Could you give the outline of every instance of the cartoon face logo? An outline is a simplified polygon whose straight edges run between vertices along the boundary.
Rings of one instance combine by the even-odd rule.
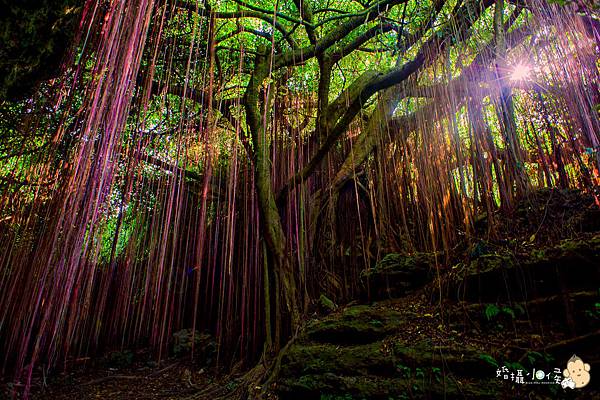
[[[567,382],[568,384],[563,386],[563,388],[567,387],[574,388],[582,388],[586,386],[590,381],[590,372],[591,367],[589,363],[584,363],[580,357],[573,355],[569,360],[567,364],[567,368],[562,372],[566,379],[562,382]]]

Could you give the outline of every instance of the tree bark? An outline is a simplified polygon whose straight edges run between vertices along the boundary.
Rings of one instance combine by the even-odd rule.
[[[286,240],[279,212],[275,200],[271,177],[271,162],[269,156],[269,141],[267,135],[268,126],[267,109],[269,108],[267,79],[270,75],[270,58],[261,55],[256,58],[255,70],[248,85],[244,100],[247,124],[251,134],[254,153],[254,165],[255,183],[261,220],[261,227],[267,251],[267,272],[274,275],[275,291],[282,294],[285,305],[285,311],[289,313],[292,328],[297,327],[300,319],[295,272],[286,248]],[[276,329],[272,342],[274,350],[278,349],[282,339],[280,329]],[[275,307],[275,313],[280,315],[280,302],[276,302],[268,307]],[[265,98],[261,103],[261,93],[266,93]],[[278,324],[281,318],[276,318]]]

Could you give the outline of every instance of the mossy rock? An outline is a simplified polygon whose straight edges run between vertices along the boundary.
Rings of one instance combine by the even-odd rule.
[[[384,350],[380,341],[368,344],[348,346],[337,346],[329,344],[296,344],[290,347],[282,359],[282,368],[281,372],[283,376],[300,376],[308,374],[321,374],[330,373],[348,375],[364,375],[368,374],[387,375],[392,375],[395,371],[394,359],[391,352]]]
[[[495,370],[481,355],[476,349],[465,346],[441,346],[435,345],[426,340],[409,344],[394,340],[376,341],[371,343],[355,345],[324,344],[302,340],[291,345],[282,356],[276,389],[282,398],[289,399],[320,399],[323,394],[331,398],[382,399],[395,398],[409,393],[418,398],[461,398],[466,394],[474,398],[494,398],[499,386],[493,381]],[[455,381],[461,377],[486,380],[485,385],[461,384]],[[365,315],[363,307],[352,309],[351,314]]]
[[[424,342],[407,344],[398,342],[386,346],[383,342],[375,342],[371,344],[347,346],[336,346],[329,344],[301,343],[292,345],[282,357],[282,375],[287,376],[323,373],[331,372],[350,376],[372,374],[380,376],[392,376],[397,375],[397,366],[401,366],[416,369],[427,366],[442,368],[454,374],[469,376],[488,376],[494,372],[488,364],[480,357],[480,353],[476,350],[468,347],[444,346],[434,345]]]
[[[416,398],[439,399],[462,399],[466,398],[479,399],[497,399],[501,388],[498,382],[489,377],[485,382],[476,383],[458,382],[449,376],[445,377],[434,373],[429,369],[417,377],[413,375],[409,377],[384,377],[372,375],[350,376],[331,373],[319,374],[308,374],[297,378],[283,378],[277,382],[277,392],[282,399],[367,399],[405,399]]]
[[[581,262],[584,264],[595,264],[600,257],[600,235],[598,234],[593,236],[575,239],[569,239],[561,241],[558,245],[541,249],[536,251],[534,250],[529,257],[525,261],[530,264],[553,263]]]
[[[506,253],[484,254],[472,260],[452,275],[449,293],[453,296],[458,294],[457,300],[491,303],[502,302],[507,300],[516,301],[526,300],[532,296],[549,296],[559,293],[563,290],[576,291],[595,289],[600,278],[600,234],[581,238],[565,240],[555,245],[542,248],[533,249],[514,255]]]
[[[460,264],[456,267],[456,271],[451,275],[451,280],[448,293],[452,296],[458,296],[457,300],[494,302],[506,295],[506,283],[509,278],[518,275],[518,263],[516,259],[507,253],[493,253],[491,254],[483,254],[478,256],[469,262]]]
[[[396,364],[404,365],[414,369],[421,368],[425,366],[441,368],[448,373],[459,376],[478,377],[483,378],[493,376],[495,369],[482,358],[480,351],[469,346],[462,346],[458,345],[448,346],[436,345],[424,341],[408,345],[401,343],[396,343],[393,347],[393,354]]]
[[[470,262],[465,272],[465,276],[483,274],[501,269],[510,269],[515,267],[516,261],[511,255],[504,253],[500,253],[498,254],[485,254],[478,257]]]
[[[363,305],[347,307],[340,313],[335,314],[319,320],[310,321],[306,329],[306,336],[311,340],[319,342],[345,344],[370,343],[379,339],[397,330],[402,325],[401,313],[390,309],[373,307]]]
[[[429,253],[417,253],[410,255],[404,255],[395,253],[391,253],[387,255],[372,268],[366,270],[360,275],[363,282],[369,289],[370,298],[376,300],[388,298],[397,298],[423,286],[432,279],[435,265],[435,259],[433,254]]]
[[[421,269],[424,267],[429,267],[434,263],[435,259],[434,254],[428,253],[416,252],[416,253],[409,255],[394,253],[387,254],[384,258],[377,263],[375,267],[367,272],[375,273],[388,271],[393,272],[399,272],[408,271],[416,269]]]

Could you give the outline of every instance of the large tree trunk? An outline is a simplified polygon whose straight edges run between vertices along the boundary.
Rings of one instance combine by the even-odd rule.
[[[262,230],[267,252],[265,256],[267,260],[267,267],[266,276],[273,277],[273,287],[276,296],[267,295],[265,299],[271,303],[267,305],[267,330],[274,329],[274,336],[268,331],[267,336],[272,338],[271,343],[267,343],[268,351],[278,350],[282,340],[281,318],[283,310],[289,314],[292,329],[298,326],[300,318],[298,295],[295,273],[291,260],[287,252],[285,236],[279,212],[276,203],[271,180],[271,162],[269,156],[269,141],[267,137],[268,126],[269,88],[264,83],[269,76],[269,58],[262,56],[257,56],[255,69],[248,86],[245,97],[245,103],[247,124],[251,133],[254,153],[254,165],[255,183],[260,214]],[[275,327],[270,323],[273,310],[275,315]],[[265,289],[269,292],[269,282],[265,282]],[[283,303],[277,300],[281,294],[283,298]],[[261,101],[261,93],[265,98]]]

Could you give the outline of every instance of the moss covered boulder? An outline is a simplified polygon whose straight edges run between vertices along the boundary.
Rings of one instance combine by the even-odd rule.
[[[433,278],[435,265],[434,255],[429,253],[417,253],[410,255],[404,255],[395,253],[391,253],[387,255],[372,268],[368,269],[363,272],[361,278],[367,289],[368,298],[376,300],[393,298],[397,298],[420,288],[427,283]]]
[[[465,346],[446,346],[435,344],[431,339],[423,338],[416,342],[402,340],[398,335],[410,322],[403,318],[401,313],[389,307],[360,305],[350,307],[328,317],[310,322],[301,335],[281,354],[281,363],[274,387],[281,399],[321,399],[325,398],[356,399],[459,398],[465,397],[486,399],[496,398],[497,384],[493,379],[495,369],[484,360],[476,349]],[[484,385],[473,383],[474,378],[486,380]]]
[[[461,300],[486,303],[508,301],[524,301],[537,297],[575,291],[596,290],[600,281],[600,234],[595,234],[564,240],[556,244],[538,248],[529,248],[511,253],[505,250],[479,255],[466,263],[457,264],[450,276],[449,296]]]
[[[358,305],[346,308],[339,313],[317,320],[310,321],[306,327],[305,334],[308,339],[316,342],[338,344],[352,344],[371,343],[378,340],[400,329],[403,321],[401,317],[401,313],[392,309],[371,307],[367,305]]]

